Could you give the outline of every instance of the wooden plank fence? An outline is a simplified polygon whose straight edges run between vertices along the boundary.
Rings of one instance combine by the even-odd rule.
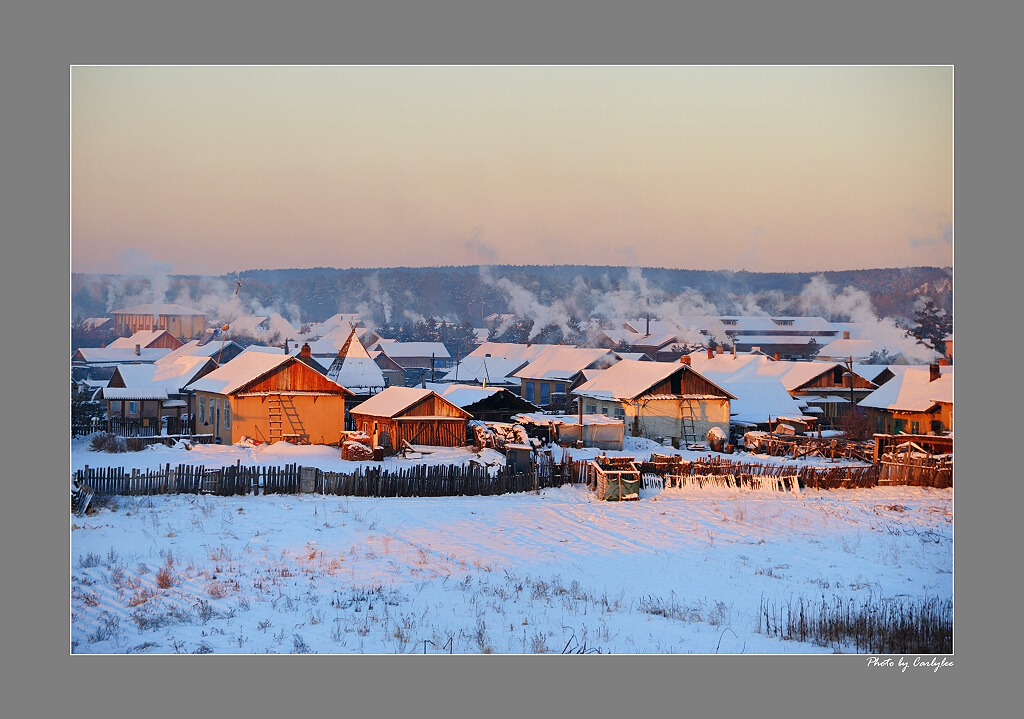
[[[511,472],[506,469],[492,475],[484,466],[420,465],[394,471],[376,467],[361,467],[352,473],[326,472],[317,468],[291,464],[283,467],[263,466],[244,466],[239,463],[217,468],[188,465],[166,466],[153,470],[84,467],[73,474],[76,487],[90,487],[96,495],[212,494],[221,496],[313,493],[346,496],[385,497],[424,497],[490,495],[525,492],[560,486],[570,480],[562,471],[562,465],[538,465],[525,472]]]

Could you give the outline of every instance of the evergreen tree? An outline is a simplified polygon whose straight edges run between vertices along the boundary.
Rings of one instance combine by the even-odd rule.
[[[943,309],[939,308],[932,300],[927,300],[923,306],[915,312],[917,326],[907,331],[906,336],[917,338],[917,343],[942,354],[945,352],[945,338],[952,334],[952,316]]]

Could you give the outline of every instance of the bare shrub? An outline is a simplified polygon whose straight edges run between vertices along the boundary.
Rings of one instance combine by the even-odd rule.
[[[213,580],[206,585],[207,593],[214,599],[221,599],[228,595],[230,590],[229,586],[224,582],[217,580]]]
[[[174,576],[169,565],[166,564],[156,572],[156,582],[158,587],[162,589],[168,589],[174,585]]]
[[[874,423],[870,417],[865,413],[861,413],[855,409],[851,409],[839,417],[836,422],[836,428],[843,433],[845,438],[857,441],[865,441],[872,437],[874,430]]]
[[[92,436],[90,443],[91,450],[112,453],[120,453],[128,451],[127,443],[125,439],[109,432],[99,432]]]

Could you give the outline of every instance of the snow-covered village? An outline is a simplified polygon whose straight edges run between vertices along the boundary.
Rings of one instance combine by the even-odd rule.
[[[194,111],[210,98],[148,98],[134,78],[203,74],[204,68],[79,68],[72,78],[76,153],[71,287],[70,632],[70,654],[637,655],[940,655],[953,653],[953,276],[946,113],[885,110],[890,85],[930,88],[946,102],[950,68],[869,68],[852,86],[877,88],[878,99],[857,122],[829,124],[831,137],[805,142],[888,144],[886,132],[857,134],[898,122],[927,128],[899,150],[929,162],[925,181],[909,161],[847,187],[828,168],[765,181],[770,158],[750,159],[764,185],[746,186],[750,172],[704,157],[658,117],[677,112],[655,92],[641,118],[590,107],[604,122],[578,140],[580,109],[606,93],[649,93],[578,68],[520,68],[532,82],[565,74],[581,82],[573,109],[523,90],[514,69],[364,68],[289,69],[286,75],[349,90],[368,103],[359,111],[250,68],[211,70],[209,92],[254,74],[268,83],[238,104],[282,102],[297,130],[246,121],[230,138]],[[706,146],[722,148],[751,134],[780,148],[797,146],[775,120],[699,125]],[[149,112],[183,117],[177,144],[194,138],[194,165],[164,156],[145,127]],[[475,84],[492,82],[551,114],[544,124],[516,108],[527,128],[495,118],[512,107]],[[426,75],[441,95],[490,128],[497,138],[418,97]],[[665,199],[673,182],[702,194],[702,204]],[[877,217],[851,221],[856,203],[885,205]],[[163,179],[147,190],[148,167],[129,158],[146,153]],[[387,93],[358,79],[376,71],[394,80]],[[685,75],[707,68],[673,68],[671,86],[680,93]],[[833,109],[828,92],[793,103]],[[868,161],[838,152],[829,161],[844,168]],[[662,163],[692,152],[696,170]],[[134,113],[131,125],[113,123],[122,102]],[[476,164],[483,156],[507,169],[496,175]],[[362,139],[324,139],[325,127]],[[649,131],[651,147],[621,128]],[[419,120],[391,121],[398,105]],[[785,163],[818,163],[793,151]],[[571,137],[588,161],[563,148]]]

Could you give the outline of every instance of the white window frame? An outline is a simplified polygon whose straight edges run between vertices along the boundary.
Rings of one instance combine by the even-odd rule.
[[[197,403],[198,405],[198,425],[204,425],[206,421],[205,402],[205,397],[200,396]]]

